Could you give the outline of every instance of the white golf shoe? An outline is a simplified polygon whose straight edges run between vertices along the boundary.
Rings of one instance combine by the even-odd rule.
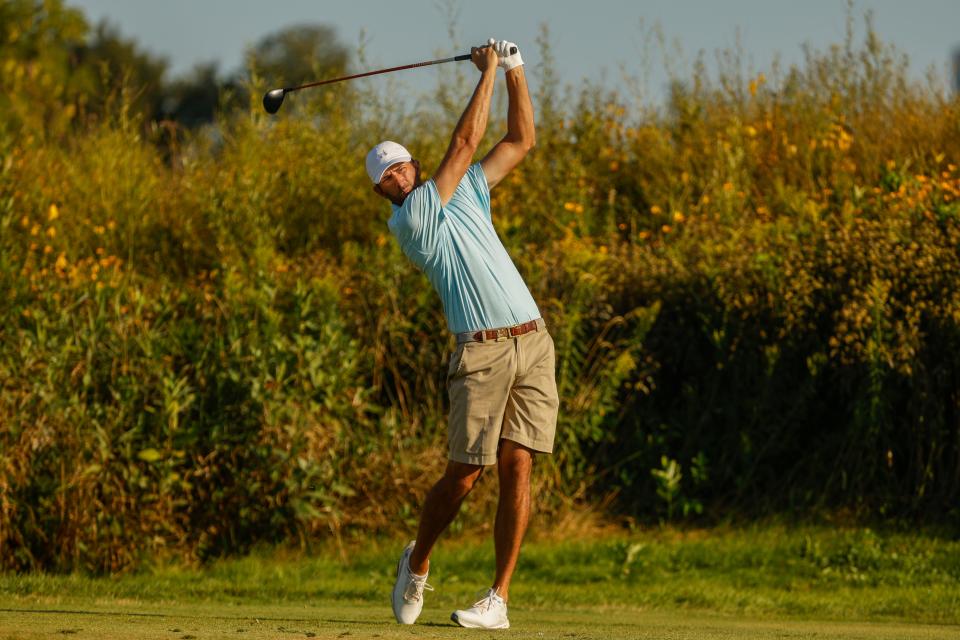
[[[397,621],[402,624],[413,624],[421,613],[423,606],[423,592],[427,590],[432,591],[432,587],[426,583],[427,574],[420,576],[412,573],[409,566],[409,559],[416,541],[411,541],[404,549],[398,563],[396,581],[391,596],[393,611]]]
[[[510,627],[507,612],[507,606],[504,600],[491,588],[484,597],[475,603],[468,609],[454,611],[451,615],[451,620],[463,627],[470,628],[493,629],[506,629]]]

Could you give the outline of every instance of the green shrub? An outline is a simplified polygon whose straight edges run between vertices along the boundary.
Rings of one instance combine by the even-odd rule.
[[[403,139],[429,168],[440,162],[455,112],[391,112],[370,92],[345,88],[314,94],[274,119],[258,111],[229,115],[176,150],[155,145],[160,136],[119,105],[111,118],[56,120],[77,99],[73,88],[22,99],[46,100],[33,123],[14,94],[0,101],[0,178],[0,408],[0,567],[109,572],[135,567],[147,556],[173,554],[199,559],[283,540],[306,546],[320,536],[415,525],[418,502],[445,462],[445,363],[452,346],[438,301],[425,278],[407,263],[386,228],[387,206],[371,192],[362,168],[363,151],[383,136]],[[838,508],[866,517],[956,521],[958,494],[958,349],[960,345],[960,172],[960,103],[933,89],[909,83],[897,56],[869,32],[862,48],[849,40],[787,72],[677,81],[664,111],[589,87],[562,102],[554,85],[542,89],[537,149],[493,194],[494,220],[540,306],[556,342],[562,403],[556,454],[537,465],[536,508],[551,513],[592,500],[631,517],[654,521]],[[28,52],[0,46],[0,69],[15,78],[38,68]],[[461,518],[469,525],[490,512],[494,494],[480,490]],[[502,118],[491,124],[490,142],[504,128]]]

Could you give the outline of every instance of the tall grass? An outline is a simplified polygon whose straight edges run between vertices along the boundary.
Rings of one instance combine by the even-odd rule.
[[[528,282],[556,339],[562,403],[557,453],[537,465],[536,509],[551,514],[576,503],[598,501],[629,517],[653,521],[846,508],[858,516],[957,522],[960,490],[959,372],[954,355],[960,346],[959,104],[941,90],[913,83],[895,51],[877,40],[868,23],[867,37],[809,53],[802,66],[745,77],[733,63],[714,82],[702,71],[676,79],[664,110],[589,86],[576,94],[547,83],[538,97],[538,148],[492,195],[497,229]],[[175,149],[117,102],[114,116],[96,121],[79,118],[67,93],[51,92],[43,125],[10,119],[0,134],[0,375],[0,567],[121,571],[157,554],[204,558],[281,540],[302,545],[352,529],[412,529],[423,490],[444,465],[446,399],[442,366],[452,346],[438,302],[426,279],[409,265],[386,230],[387,208],[370,191],[361,163],[364,150],[384,136],[403,139],[428,168],[438,163],[457,112],[451,108],[398,114],[360,88],[338,87],[285,106],[283,117],[269,118],[255,104]],[[488,513],[492,493],[483,491],[463,515],[468,524]],[[12,79],[29,77],[32,62],[9,57],[0,66]],[[2,103],[19,114],[38,96],[12,93]],[[490,143],[504,127],[499,120],[491,126]]]

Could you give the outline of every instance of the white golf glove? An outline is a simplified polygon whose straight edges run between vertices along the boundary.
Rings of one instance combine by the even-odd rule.
[[[516,44],[503,40],[497,40],[490,38],[487,43],[493,47],[498,56],[498,65],[506,71],[524,64]],[[511,48],[516,49],[516,53],[510,54]]]

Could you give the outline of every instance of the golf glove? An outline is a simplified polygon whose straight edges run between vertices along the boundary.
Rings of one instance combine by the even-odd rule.
[[[498,65],[506,71],[524,64],[516,44],[503,40],[497,41],[490,37],[488,44],[492,46],[498,55]],[[516,53],[510,54],[510,48],[516,48]]]

